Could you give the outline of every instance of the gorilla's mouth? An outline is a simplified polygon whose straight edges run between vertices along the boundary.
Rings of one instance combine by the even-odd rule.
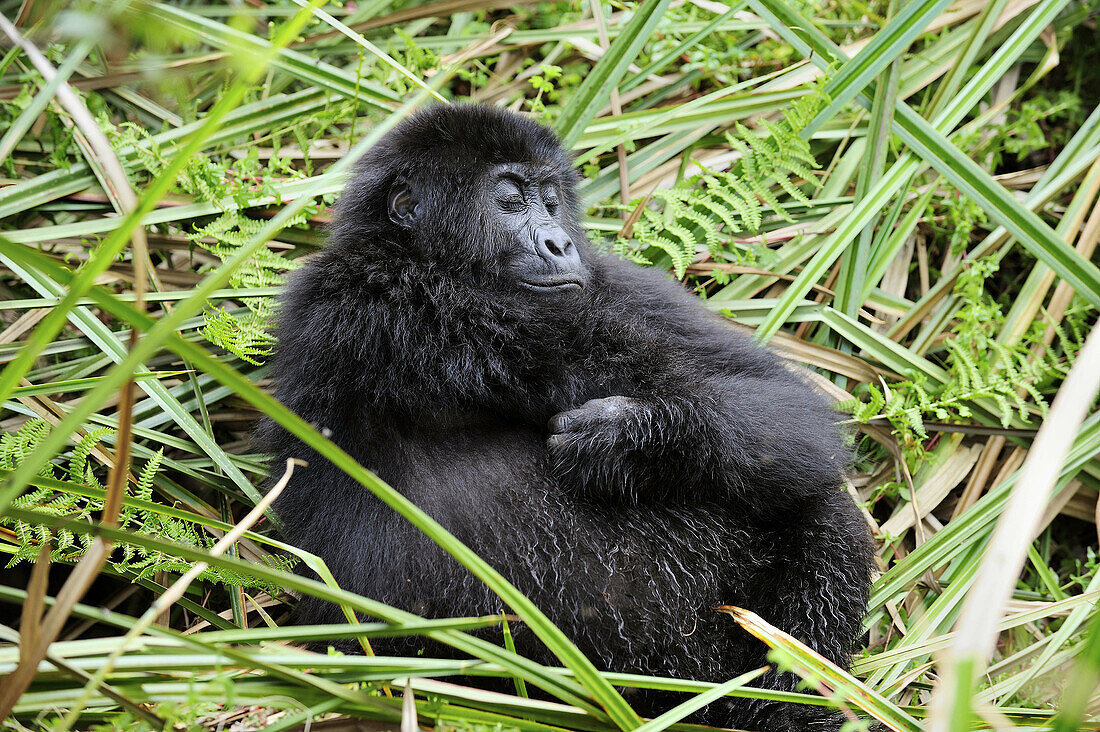
[[[519,281],[528,288],[539,291],[562,291],[574,289],[579,290],[583,288],[583,280],[577,276],[558,276],[538,279],[527,279]]]

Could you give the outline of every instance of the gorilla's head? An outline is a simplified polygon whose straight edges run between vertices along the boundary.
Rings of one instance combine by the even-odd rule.
[[[582,291],[589,281],[591,251],[578,221],[576,185],[578,179],[568,156],[551,130],[529,119],[495,107],[463,104],[428,108],[398,125],[363,156],[341,199],[333,233],[333,242],[381,242],[404,254],[429,261],[495,289],[522,289],[541,297],[566,296]]]

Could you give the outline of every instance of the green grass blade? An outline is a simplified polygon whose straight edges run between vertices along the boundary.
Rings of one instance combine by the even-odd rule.
[[[636,728],[635,732],[661,732],[707,705],[727,695],[733,690],[741,688],[762,675],[767,671],[769,667],[763,667],[743,674],[698,695],[676,706],[650,721]]]
[[[947,6],[952,0],[919,0],[907,4],[887,24],[855,57],[841,66],[829,79],[825,87],[825,92],[830,100],[828,105],[812,119],[800,133],[808,138],[872,83],[924,30]]]
[[[985,208],[990,215],[1019,239],[1031,251],[1077,288],[1092,303],[1100,305],[1100,269],[1079,256],[1033,213],[1016,202],[1008,192],[944,137],[954,126],[1064,7],[1066,0],[1048,0],[1039,6],[937,118],[935,128],[905,104],[899,101],[894,118],[894,132],[912,148],[918,160],[908,155],[897,161],[871,193],[858,203],[852,217],[860,226],[849,223],[833,234],[780,300],[780,305],[758,330],[757,337],[766,341],[785,321],[795,305],[847,247],[852,237],[872,219],[877,211],[868,204],[880,201],[883,206],[895,189],[923,164],[930,166]],[[748,0],[750,5],[790,43],[822,69],[827,68],[832,61],[845,61],[841,51],[807,19],[779,0]],[[865,96],[858,95],[856,100],[866,107],[873,106]]]
[[[63,325],[74,302],[85,293],[95,280],[116,258],[129,239],[129,233],[169,190],[175,182],[176,177],[190,159],[201,147],[204,140],[216,131],[222,120],[238,103],[254,80],[262,73],[267,59],[274,54],[274,50],[289,44],[312,15],[304,8],[282,26],[265,54],[254,59],[255,63],[241,72],[236,81],[228,87],[204,119],[202,126],[189,138],[157,178],[146,188],[135,209],[119,221],[112,234],[101,243],[95,254],[79,271],[65,294],[50,313],[43,319],[24,343],[21,353],[0,372],[0,401],[4,400],[27,371],[41,350],[52,341]],[[0,494],[0,511],[10,499],[9,492]]]
[[[556,128],[565,148],[571,148],[584,130],[610,97],[611,90],[620,83],[631,64],[651,35],[669,5],[670,0],[649,0],[636,6],[633,15],[569,101],[556,123]]]
[[[1100,613],[1094,612],[1088,627],[1086,640],[1065,689],[1058,713],[1053,723],[1053,732],[1075,732],[1083,727],[1081,723],[1084,719],[1094,691],[1100,683]]]

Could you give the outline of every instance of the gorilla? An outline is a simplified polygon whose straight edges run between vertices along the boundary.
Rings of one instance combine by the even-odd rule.
[[[273,373],[277,398],[436,519],[533,599],[594,662],[605,670],[721,682],[766,663],[767,648],[714,608],[727,603],[751,609],[842,666],[857,647],[873,556],[868,528],[841,483],[850,456],[830,405],[792,368],[730,327],[664,274],[594,251],[579,223],[577,173],[553,132],[530,119],[485,105],[429,107],[394,128],[360,160],[334,212],[328,246],[295,273],[281,301]],[[269,420],[258,436],[280,465],[288,456],[306,459],[274,506],[294,544],[323,557],[342,587],[429,618],[499,613],[500,599],[402,517]],[[724,699],[692,718],[696,722],[763,730],[837,729],[842,719],[830,709],[744,699]],[[301,623],[344,622],[335,605],[306,598],[297,610]],[[420,638],[381,640],[374,649],[385,654],[448,653]],[[635,691],[627,697],[641,714],[658,715],[680,699],[664,693]],[[542,663],[557,663],[529,629],[515,630],[517,652]],[[794,675],[770,671],[755,683],[771,689],[794,690]]]

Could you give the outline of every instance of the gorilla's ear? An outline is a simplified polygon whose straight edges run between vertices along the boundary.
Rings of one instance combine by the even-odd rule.
[[[416,222],[421,211],[420,203],[406,180],[398,179],[391,187],[387,200],[388,216],[393,223],[406,229],[410,229]]]

